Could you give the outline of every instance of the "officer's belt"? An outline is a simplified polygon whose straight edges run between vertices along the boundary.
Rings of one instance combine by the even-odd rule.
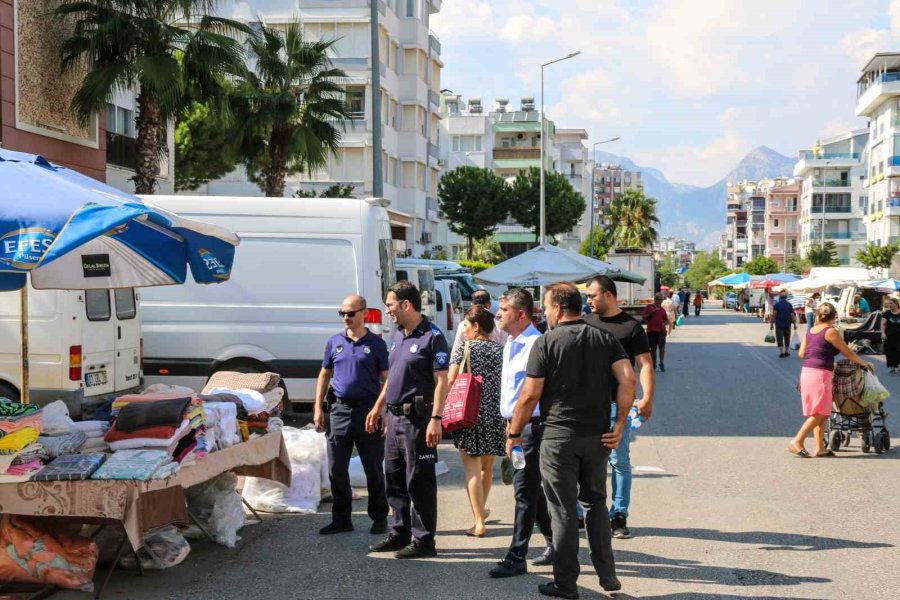
[[[376,400],[375,398],[357,399],[352,399],[336,397],[334,399],[334,403],[345,405],[351,407],[357,407],[361,405],[368,404],[373,404]]]

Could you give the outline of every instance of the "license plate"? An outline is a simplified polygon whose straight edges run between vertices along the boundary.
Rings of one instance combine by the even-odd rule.
[[[107,376],[105,371],[95,372],[85,374],[86,383],[86,387],[90,387],[107,384]]]

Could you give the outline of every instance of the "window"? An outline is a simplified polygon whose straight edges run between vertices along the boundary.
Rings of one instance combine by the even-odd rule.
[[[108,103],[106,106],[106,131],[131,138],[135,138],[134,123],[134,111]]]
[[[348,111],[353,119],[365,119],[365,100],[366,88],[363,86],[347,86],[346,103],[347,112]]]
[[[132,288],[114,289],[117,320],[129,320],[135,318],[136,314],[136,305],[134,291]]]
[[[406,7],[405,16],[411,18],[416,17],[415,10],[415,5],[417,0],[406,0]]]
[[[109,321],[111,317],[111,310],[109,294],[108,290],[86,290],[85,295],[86,315],[89,321]]]
[[[452,138],[452,148],[454,152],[461,152],[482,151],[482,136],[472,135],[454,135]]]
[[[779,221],[776,217],[776,219],[773,219],[773,226],[776,228],[780,227],[779,226]]]

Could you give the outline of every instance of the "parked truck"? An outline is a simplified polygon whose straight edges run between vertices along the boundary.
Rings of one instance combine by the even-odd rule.
[[[621,309],[629,314],[638,315],[644,310],[646,306],[652,303],[654,297],[655,265],[652,253],[639,249],[617,249],[608,254],[607,261],[617,267],[640,275],[646,278],[643,284],[621,282],[617,282],[618,298]]]

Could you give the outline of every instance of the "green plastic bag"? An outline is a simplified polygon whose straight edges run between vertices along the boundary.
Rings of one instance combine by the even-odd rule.
[[[676,327],[680,327],[682,325],[683,319],[683,315],[679,315],[676,320],[675,323]]]
[[[765,344],[766,343],[774,343],[776,342],[776,338],[774,334],[774,332],[772,328],[770,328],[764,339]]]

